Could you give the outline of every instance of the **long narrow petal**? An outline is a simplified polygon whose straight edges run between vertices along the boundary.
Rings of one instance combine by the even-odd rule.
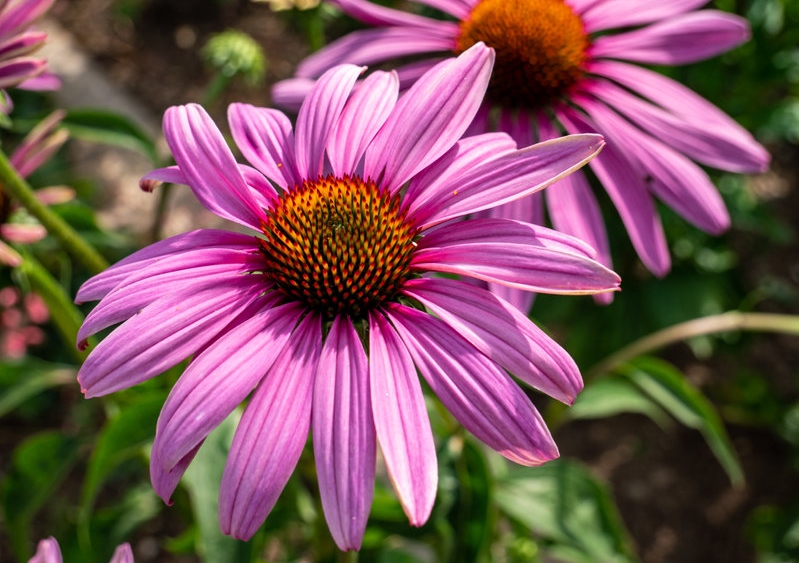
[[[328,71],[320,77],[301,107],[297,117],[295,140],[295,153],[297,172],[302,179],[316,180],[323,172],[325,151],[333,128],[337,123],[348,98],[363,68],[353,65],[340,65]]]
[[[686,64],[706,59],[725,52],[747,41],[750,35],[748,22],[744,18],[723,12],[712,10],[702,10],[681,15],[638,29],[624,33],[604,35],[595,39],[590,48],[590,56],[594,58],[615,58],[652,64],[675,65]]]
[[[539,465],[558,456],[557,448],[542,418],[520,387],[500,368],[460,336],[444,322],[420,311],[393,303],[387,309],[388,316],[412,356],[417,367],[433,391],[445,406],[466,429],[493,449],[514,462],[530,466]]]
[[[190,104],[185,106],[175,106],[168,108],[165,114],[163,127],[165,136],[176,162],[197,197],[206,208],[222,217],[257,230],[264,213],[254,200],[234,158],[221,133],[203,108],[195,104]]]
[[[424,31],[434,33],[444,25],[454,26],[451,23],[421,16],[404,11],[388,8],[367,0],[331,0],[331,3],[337,6],[350,16],[355,18],[371,26],[379,27],[380,26],[417,27]]]
[[[224,283],[210,284],[195,291],[184,290],[158,300],[116,329],[99,344],[88,357],[79,371],[78,380],[87,398],[103,395],[133,386],[158,374],[188,357],[214,337],[262,292],[262,283],[254,276],[239,276]]]
[[[15,86],[24,81],[32,79],[43,72],[47,67],[47,62],[41,59],[30,57],[20,57],[4,62],[0,62],[0,88],[10,88]]]
[[[75,299],[77,303],[99,300],[126,278],[164,257],[183,253],[188,251],[218,248],[226,248],[230,250],[244,250],[253,249],[255,245],[254,237],[229,231],[209,229],[203,229],[180,234],[157,242],[131,254],[99,274],[86,281],[79,289]]]
[[[193,360],[171,391],[160,414],[153,448],[158,454],[166,468],[174,466],[216,427],[246,398],[264,377],[286,345],[304,309],[300,304],[292,303],[275,307],[276,298],[263,297],[254,304],[255,310],[244,320],[224,333]]]
[[[432,52],[451,51],[454,44],[454,34],[449,28],[452,24],[441,22],[441,27],[423,31],[416,27],[387,27],[354,31],[331,43],[302,61],[298,66],[295,74],[299,78],[316,78],[325,71],[337,65],[346,63],[367,66],[410,55],[425,54]]]
[[[56,539],[52,537],[48,537],[39,541],[35,555],[30,559],[28,563],[62,563],[63,560],[59,545]]]
[[[4,7],[0,21],[0,40],[4,39],[19,32],[29,26],[45,14],[53,4],[55,0],[27,0],[10,3]]]
[[[465,19],[470,13],[476,2],[475,0],[417,0],[417,2],[428,5],[452,16],[459,20]]]
[[[341,115],[339,124],[332,133],[327,150],[333,173],[338,177],[353,174],[368,145],[390,114],[396,103],[399,93],[398,81],[396,73],[374,72],[360,83],[347,103]]]
[[[386,189],[393,191],[448,151],[458,140],[467,128],[481,104],[489,80],[494,59],[494,52],[479,42],[455,59],[450,59],[436,66],[422,77],[401,97],[384,126],[378,133],[366,153],[364,175],[380,181],[380,185]]]
[[[269,179],[284,189],[294,186],[300,182],[301,178],[296,169],[294,147],[294,135],[290,120],[282,112],[268,108],[260,108],[241,103],[232,103],[228,109],[228,119],[233,139],[245,158]]]
[[[294,469],[306,443],[310,426],[315,375],[322,347],[321,321],[318,315],[312,313],[306,316],[297,327],[287,345],[257,388],[244,413],[238,427],[229,453],[220,488],[219,514],[222,532],[247,541],[260,527],[273,507]]]
[[[420,526],[427,522],[435,500],[438,476],[435,446],[422,390],[412,358],[392,327],[380,313],[369,313],[369,371],[372,406],[377,439],[384,457],[389,476],[405,513],[413,526]]]
[[[487,356],[524,382],[562,402],[571,404],[583,386],[579,370],[570,356],[556,343],[517,309],[490,292],[462,281],[442,278],[420,278],[406,282],[402,289],[403,293],[417,299]]]
[[[428,197],[429,203],[418,210],[419,219],[425,227],[515,200],[541,190],[589,162],[604,146],[603,137],[596,135],[575,135],[543,142],[511,153],[507,153],[473,170],[468,176],[441,183]]]
[[[115,550],[109,563],[134,563],[134,559],[132,549],[130,544],[126,542],[127,543],[120,544]]]
[[[172,465],[169,469],[166,468],[157,452],[151,452],[150,461],[150,477],[153,488],[156,493],[166,504],[171,506],[173,503],[172,496],[186,470],[204,442],[200,442],[197,446],[176,464]]]
[[[635,9],[630,8],[629,0],[587,0],[591,5],[586,7],[577,6],[586,0],[569,0],[568,3],[576,6],[580,16],[586,27],[586,31],[590,33],[607,29],[629,27],[663,20],[679,14],[687,12],[708,3],[708,0],[670,0],[666,3],[662,0],[636,0]]]
[[[317,468],[322,505],[327,522],[336,544],[343,550],[356,550],[360,548],[373,496],[376,456],[375,430],[370,393],[368,359],[354,327],[348,317],[337,316],[332,323],[323,348],[314,385],[312,421],[314,454]]]
[[[607,146],[600,157],[591,162],[591,168],[609,195],[623,222],[633,245],[645,266],[655,274],[661,276],[666,274],[671,266],[668,248],[660,219],[643,177],[636,173],[632,164],[613,146]],[[570,133],[593,132],[597,130],[595,126],[575,111],[569,108],[561,107],[558,112],[558,119]]]

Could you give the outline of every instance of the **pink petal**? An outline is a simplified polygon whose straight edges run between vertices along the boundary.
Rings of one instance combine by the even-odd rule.
[[[380,26],[417,27],[420,33],[436,33],[442,28],[450,29],[455,28],[452,32],[454,36],[457,30],[456,26],[451,23],[385,7],[366,0],[331,0],[331,4],[337,6],[350,16],[355,18],[371,26],[380,27]]]
[[[635,9],[631,9],[630,0],[569,0],[569,3],[579,8],[578,13],[585,24],[586,30],[590,33],[607,29],[629,27],[664,20],[673,16],[684,13],[707,4],[709,0],[670,0],[666,3],[662,0],[636,0]]]
[[[123,543],[118,546],[115,550],[111,559],[108,563],[134,563],[134,559],[132,549],[129,543]]]
[[[62,563],[62,556],[59,545],[56,539],[52,537],[47,538],[39,541],[35,555],[30,559],[28,563]]]
[[[312,419],[314,455],[316,461],[322,506],[331,534],[342,551],[360,549],[373,497],[376,456],[375,429],[370,394],[368,359],[354,327],[348,317],[337,316],[333,321],[323,347],[314,386]]]
[[[219,513],[220,525],[223,532],[239,539],[248,540],[264,522],[290,477],[307,441],[311,417],[312,396],[316,371],[321,349],[321,320],[317,314],[309,314],[298,325],[287,345],[256,390],[246,409],[237,429],[228,457],[220,488]]]
[[[444,405],[467,430],[502,455],[517,463],[530,466],[539,465],[558,456],[557,448],[543,420],[529,399],[504,371],[461,337],[444,322],[420,311],[392,303],[387,309],[388,316],[428,384]]]
[[[150,463],[150,477],[153,488],[156,493],[169,506],[173,505],[172,496],[183,475],[201,447],[203,442],[201,442],[190,452],[176,464],[169,469],[167,469],[156,452],[151,452]]]
[[[424,75],[401,97],[387,121],[375,137],[366,153],[364,173],[366,177],[380,180],[380,185],[387,190],[394,191],[420,171],[446,153],[461,137],[479,108],[489,79],[494,59],[494,51],[479,43],[463,53],[458,58],[445,61]]]
[[[413,526],[422,526],[429,517],[435,500],[438,476],[435,446],[422,390],[413,361],[404,345],[386,319],[380,313],[369,313],[369,367],[372,407],[377,438],[384,458],[389,476],[405,513]]]

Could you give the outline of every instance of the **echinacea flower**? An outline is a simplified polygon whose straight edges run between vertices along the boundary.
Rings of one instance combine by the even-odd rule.
[[[68,138],[68,132],[59,126],[65,115],[63,111],[57,110],[36,125],[10,155],[9,162],[23,178],[30,175],[52,156]],[[47,235],[46,229],[38,223],[13,221],[13,216],[19,207],[0,186],[0,263],[13,267],[19,265],[21,258],[6,242],[21,244],[29,244],[39,241]],[[48,205],[63,203],[74,198],[75,193],[71,188],[64,186],[50,186],[36,190],[36,196],[39,201]]]
[[[400,502],[413,525],[423,525],[431,512],[437,485],[436,454],[417,370],[446,407],[471,433],[507,458],[532,466],[557,457],[557,449],[538,411],[508,373],[559,400],[570,403],[583,384],[572,358],[520,312],[488,291],[455,276],[502,283],[532,291],[578,294],[617,290],[618,276],[591,258],[594,250],[575,238],[520,221],[459,218],[539,190],[593,158],[604,142],[596,135],[571,136],[518,150],[509,135],[493,133],[459,140],[479,108],[492,69],[493,51],[480,44],[432,69],[400,98],[396,73],[375,72],[356,88],[362,68],[346,64],[324,73],[300,109],[294,131],[287,116],[276,110],[235,103],[227,111],[233,140],[252,167],[237,163],[219,130],[198,105],[172,107],[165,113],[164,132],[177,166],[151,172],[143,181],[149,189],[158,180],[187,184],[208,209],[253,231],[252,235],[220,230],[196,230],[146,247],[83,284],[76,301],[101,300],[79,331],[79,346],[91,335],[122,321],[91,353],[77,376],[87,397],[104,395],[145,381],[192,355],[193,359],[168,396],[160,416],[151,455],[151,477],[157,493],[167,501],[207,434],[252,393],[235,434],[220,487],[220,524],[225,533],[249,539],[268,515],[298,461],[311,428],[322,506],[334,539],[341,549],[359,549],[371,504],[378,443]]]
[[[49,10],[55,0],[0,0],[0,89],[15,87],[32,90],[53,90],[60,87],[60,80],[47,70],[48,66],[46,60],[32,56],[37,50],[43,46],[47,38],[46,33],[32,30],[31,26]],[[3,92],[3,99],[0,103],[0,111],[8,114],[11,110],[11,100]]]
[[[30,559],[28,563],[63,563],[60,547],[56,539],[51,537],[39,541],[37,546],[37,550],[34,556]],[[134,563],[133,553],[130,544],[124,542],[116,548],[109,563]]]
[[[510,133],[521,146],[567,133],[601,133],[609,143],[600,157],[591,161],[591,169],[612,200],[644,265],[659,276],[671,269],[669,253],[655,202],[656,197],[700,229],[716,235],[727,228],[730,220],[720,195],[699,164],[734,172],[762,172],[770,162],[767,152],[749,134],[723,112],[681,84],[637,64],[684,65],[720,54],[748,40],[749,26],[743,18],[713,10],[695,10],[708,0],[420,0],[409,3],[436,8],[448,17],[443,20],[395,10],[364,0],[329,0],[333,5],[374,28],[352,32],[308,57],[297,67],[296,78],[278,83],[273,90],[273,102],[290,108],[305,96],[311,83],[329,68],[340,63],[371,64],[414,57],[397,68],[403,87],[444,57],[460,53],[479,40],[496,50],[496,61],[484,105],[471,131],[501,130]],[[611,266],[610,250],[598,202],[582,171],[563,180],[543,197],[554,228],[581,238],[597,249],[601,263]],[[494,208],[489,214],[538,222],[544,216],[539,202],[519,200],[504,208]],[[516,304],[529,301],[514,291]]]

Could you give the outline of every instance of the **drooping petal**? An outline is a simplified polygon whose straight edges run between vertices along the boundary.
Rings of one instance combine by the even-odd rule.
[[[539,465],[558,456],[557,448],[542,418],[520,387],[500,368],[460,336],[444,322],[420,311],[397,304],[392,304],[385,308],[388,316],[428,384],[444,405],[468,431],[502,455],[517,463],[530,466]]]
[[[334,174],[338,177],[353,175],[369,143],[388,117],[395,105],[399,93],[396,73],[376,72],[366,78],[356,89],[344,108],[338,125],[332,133],[328,146],[327,153]]]
[[[62,563],[63,560],[59,544],[56,539],[52,537],[47,538],[39,541],[35,555],[30,559],[28,563]]]
[[[589,165],[609,195],[625,226],[634,247],[645,266],[659,277],[665,275],[670,268],[670,257],[661,221],[643,177],[636,173],[633,165],[613,146],[606,146],[602,154]],[[595,132],[598,128],[571,108],[559,107],[557,113],[558,119],[570,133],[587,132]]]
[[[465,19],[470,13],[476,2],[475,0],[416,0],[420,3],[430,6],[450,15],[459,20]]]
[[[301,178],[296,168],[294,146],[294,135],[290,120],[281,112],[268,108],[260,108],[241,103],[233,103],[228,108],[228,119],[232,135],[236,144],[246,159],[268,178],[283,189],[291,187],[299,183]]]
[[[336,5],[349,15],[369,25],[378,27],[382,26],[415,27],[419,28],[419,32],[435,33],[442,27],[456,27],[450,23],[386,7],[367,0],[331,0],[332,4]]]
[[[573,5],[577,10],[589,33],[615,28],[621,28],[649,23],[663,20],[679,14],[687,12],[708,3],[709,0],[670,0],[666,3],[662,0],[636,0],[635,9],[631,9],[630,0],[567,0],[567,3]]]
[[[314,454],[317,467],[322,506],[331,534],[341,550],[356,550],[360,548],[373,496],[376,456],[376,439],[370,392],[368,360],[354,327],[348,317],[339,315],[334,319],[323,348],[314,384],[312,421]]]
[[[369,377],[371,385],[371,400],[377,439],[384,457],[389,476],[405,513],[413,526],[420,526],[427,522],[435,500],[438,474],[435,446],[422,390],[412,358],[394,330],[382,314],[372,312],[369,317]]]
[[[156,451],[151,452],[150,461],[150,477],[153,488],[156,493],[166,504],[171,506],[173,503],[172,496],[186,470],[204,442],[201,442],[190,452],[176,464],[167,469]]]
[[[436,66],[417,81],[400,99],[385,124],[377,134],[366,152],[364,173],[366,177],[377,180],[384,189],[393,191],[444,154],[457,142],[468,126],[480,106],[487,86],[494,60],[494,52],[479,42],[455,59],[450,59]]]
[[[168,108],[165,114],[163,127],[165,136],[176,162],[200,202],[209,210],[222,217],[257,230],[264,213],[254,200],[235,160],[221,133],[205,110],[200,105],[190,104],[185,106],[175,106]]]
[[[44,15],[51,7],[55,0],[26,0],[22,1],[12,2],[2,8],[2,16],[0,19],[0,40],[5,39],[22,31]]]
[[[747,41],[750,35],[748,22],[744,18],[730,14],[713,10],[702,10],[681,15],[638,29],[624,33],[603,35],[595,39],[590,48],[590,55],[594,58],[613,58],[652,64],[677,65],[690,63],[706,59],[725,52]]]
[[[78,379],[86,398],[100,396],[133,386],[158,374],[188,357],[214,337],[262,292],[263,283],[255,276],[240,276],[221,283],[214,283],[199,287],[192,291],[185,290],[159,299],[117,328],[92,351],[78,373]]]
[[[221,483],[219,506],[220,525],[223,532],[237,538],[247,540],[258,530],[273,507],[296,465],[307,439],[310,425],[314,378],[322,347],[321,334],[321,319],[314,313],[307,315],[296,328],[286,346],[256,390],[246,409],[237,429],[228,457]]]
[[[85,282],[79,289],[75,299],[76,303],[83,303],[101,299],[110,291],[126,278],[164,257],[194,250],[202,252],[206,249],[221,248],[227,248],[231,250],[252,250],[256,244],[252,236],[222,230],[204,229],[180,234],[157,242],[129,255],[104,271]]]
[[[462,281],[442,278],[421,278],[407,281],[402,289],[403,293],[417,299],[484,354],[524,382],[562,402],[571,404],[583,385],[579,370],[570,356],[556,343],[517,309],[490,292]]]
[[[303,179],[316,180],[323,172],[325,151],[334,126],[336,125],[358,77],[364,68],[353,65],[340,65],[326,72],[321,76],[301,107],[297,117],[295,132],[295,155],[298,175]]]
[[[531,194],[542,189],[577,169],[593,158],[604,147],[604,140],[599,135],[576,135],[543,142],[514,152],[504,154],[475,169],[465,178],[457,178],[452,181],[441,182],[429,196],[429,202],[416,213],[424,227],[499,205]]]
[[[129,543],[125,542],[127,543],[120,544],[115,550],[109,563],[134,563],[134,559],[132,549]]]
[[[263,378],[286,345],[304,309],[297,302],[275,307],[279,297],[265,296],[254,303],[255,310],[233,328],[228,328],[221,336],[194,358],[171,391],[160,414],[153,448],[166,468],[174,466],[216,427],[247,397]]]
[[[42,73],[47,67],[47,62],[43,60],[30,57],[20,57],[4,62],[0,62],[0,88],[10,88],[17,85],[22,82],[33,78]]]

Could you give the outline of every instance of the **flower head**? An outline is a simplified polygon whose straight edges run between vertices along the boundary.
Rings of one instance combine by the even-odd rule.
[[[59,544],[55,538],[51,537],[39,541],[37,546],[37,550],[35,554],[29,561],[29,563],[62,563],[63,561]],[[116,548],[109,563],[133,563],[134,561],[131,546],[127,543],[123,543]]]
[[[8,159],[10,163],[23,178],[29,176],[54,154],[68,138],[68,132],[59,126],[65,115],[63,111],[55,111],[35,126],[16,148]],[[17,221],[15,214],[18,210],[18,206],[0,186],[0,263],[13,267],[19,265],[21,258],[6,242],[24,244],[37,242],[46,236],[46,229],[37,223],[26,221]],[[74,198],[74,190],[65,186],[50,186],[36,191],[37,198],[44,204],[52,204],[63,203]]]
[[[188,184],[206,208],[251,230],[252,235],[209,229],[182,234],[145,248],[85,283],[76,300],[101,300],[79,332],[79,342],[109,326],[122,322],[89,356],[77,377],[88,397],[106,394],[137,384],[194,355],[163,407],[151,455],[151,475],[156,491],[167,500],[207,434],[252,393],[235,435],[220,488],[220,519],[223,532],[248,539],[264,521],[296,465],[311,428],[323,510],[335,541],[343,549],[359,548],[372,499],[377,445],[381,448],[392,483],[412,524],[423,525],[432,510],[437,480],[436,454],[417,369],[451,413],[474,435],[512,461],[535,466],[557,456],[557,449],[537,410],[508,373],[559,400],[571,403],[583,383],[572,359],[527,318],[502,299],[456,276],[505,284],[525,290],[577,294],[616,290],[619,277],[592,259],[593,249],[574,238],[523,222],[491,218],[451,221],[544,188],[592,158],[604,144],[598,135],[571,136],[519,150],[507,134],[486,134],[459,140],[479,108],[490,74],[494,53],[481,43],[432,69],[399,99],[396,74],[376,71],[356,87],[362,68],[345,64],[324,73],[301,107],[295,129],[280,111],[233,103],[227,112],[234,141],[252,167],[237,163],[218,129],[198,105],[169,108],[163,129],[177,166],[154,171],[144,179]]]
[[[717,108],[682,85],[636,64],[679,65],[709,58],[737,46],[749,37],[748,25],[742,18],[713,10],[695,10],[707,0],[525,0],[418,0],[410,4],[429,5],[444,11],[449,18],[441,20],[387,8],[365,0],[329,0],[349,14],[375,28],[353,32],[307,58],[296,70],[296,78],[278,83],[273,90],[274,102],[291,108],[306,95],[310,84],[331,66],[342,63],[371,64],[412,56],[416,60],[396,68],[404,87],[444,57],[459,53],[480,40],[496,50],[496,61],[483,108],[470,132],[507,131],[522,145],[567,133],[601,133],[609,142],[600,157],[591,161],[591,169],[611,198],[643,263],[658,276],[670,269],[670,257],[654,199],[660,199],[691,223],[712,234],[728,228],[729,218],[721,197],[699,164],[735,172],[763,171],[770,156],[748,133]],[[543,196],[554,228],[585,240],[597,249],[601,263],[611,265],[610,250],[598,203],[583,172],[577,172]],[[543,215],[540,201],[520,201],[492,209],[490,215],[538,222]],[[530,298],[513,289],[508,296],[523,309]]]
[[[15,87],[33,90],[52,90],[60,87],[59,79],[47,71],[47,62],[43,59],[30,56],[46,42],[47,35],[42,32],[31,30],[31,26],[49,10],[55,0],[0,0],[0,89]],[[2,113],[9,113],[12,107],[9,99],[5,95],[0,107]]]

